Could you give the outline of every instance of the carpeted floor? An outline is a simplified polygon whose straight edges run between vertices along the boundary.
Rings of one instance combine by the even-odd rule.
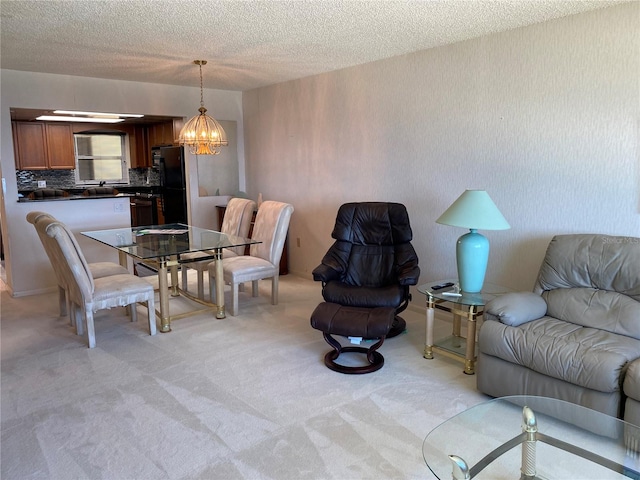
[[[475,377],[462,374],[462,363],[438,355],[434,360],[423,360],[424,316],[419,310],[405,312],[408,332],[385,342],[381,349],[386,365],[374,374],[351,376],[332,372],[323,365],[323,355],[330,349],[319,332],[310,327],[308,318],[320,299],[320,284],[288,274],[280,280],[280,304],[272,307],[269,302],[270,282],[261,282],[259,298],[251,298],[250,289],[240,297],[240,316],[217,320],[208,313],[175,321],[171,333],[148,336],[145,307],[138,307],[138,323],[129,323],[123,308],[96,313],[96,349],[86,349],[86,339],[76,336],[67,319],[57,316],[57,293],[12,299],[4,290],[1,299],[1,479],[20,479],[416,479],[434,478],[421,457],[423,437],[444,420],[487,398],[475,390]],[[178,310],[181,300],[172,300],[171,309]]]

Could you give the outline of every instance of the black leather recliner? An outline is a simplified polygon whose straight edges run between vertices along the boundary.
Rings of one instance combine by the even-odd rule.
[[[360,321],[359,325],[335,325],[349,323],[349,311],[345,310],[340,314],[326,310],[319,312],[322,316],[332,315],[331,321],[319,319],[315,311],[311,326],[324,331],[326,341],[336,349],[338,353],[330,352],[336,359],[341,350],[330,340],[330,334],[361,336],[366,339],[368,332],[374,332],[377,338],[389,338],[402,332],[406,327],[406,323],[398,314],[407,308],[410,297],[409,286],[417,284],[420,272],[417,255],[411,243],[412,235],[408,214],[404,205],[397,203],[375,202],[346,203],[339,208],[332,236],[336,240],[313,273],[314,280],[323,282],[322,294],[325,302],[342,306],[370,309],[382,308],[391,309],[391,323],[385,333],[386,327],[381,325],[371,326],[372,319]],[[366,351],[370,361],[374,362],[373,351],[351,348],[342,351]],[[342,372],[347,373],[365,373],[361,372]]]

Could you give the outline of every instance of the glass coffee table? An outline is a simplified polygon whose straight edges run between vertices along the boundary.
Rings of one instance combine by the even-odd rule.
[[[601,480],[631,478],[640,480],[640,428],[605,414],[571,403],[551,398],[530,396],[512,396],[495,399],[475,406],[451,418],[430,432],[423,442],[423,456],[429,468],[438,479],[463,479],[480,478],[496,480],[505,479],[586,479]]]

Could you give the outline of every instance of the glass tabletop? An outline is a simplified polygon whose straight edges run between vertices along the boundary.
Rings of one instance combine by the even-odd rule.
[[[478,293],[472,293],[464,292],[459,290],[457,278],[450,278],[442,280],[435,280],[421,285],[417,287],[418,291],[433,298],[468,306],[483,306],[489,301],[497,296],[511,291],[509,288],[488,282],[484,282],[482,291]],[[450,287],[434,290],[432,288],[433,286],[451,283]]]
[[[499,398],[474,406],[444,422],[429,433],[423,442],[423,455],[429,469],[440,479],[465,478],[453,477],[454,465],[450,456],[456,456],[464,460],[469,469],[470,478],[482,478],[494,480],[520,478],[523,461],[523,449],[532,448],[531,444],[525,446],[523,429],[525,405],[533,412],[537,432],[533,455],[534,478],[565,479],[610,479],[631,478],[640,479],[640,428],[608,415],[571,403],[551,398],[530,396],[512,396]]]
[[[217,249],[250,245],[260,243],[260,241],[230,235],[215,231],[178,223],[173,224],[120,228],[82,232],[81,234],[117,249],[140,259],[152,259],[184,254],[194,252],[213,251]]]

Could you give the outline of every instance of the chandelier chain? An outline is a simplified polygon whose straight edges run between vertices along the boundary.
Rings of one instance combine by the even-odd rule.
[[[201,107],[204,107],[203,96],[203,85],[202,66],[202,62],[199,63],[200,75],[200,82],[201,96],[200,101]]]

